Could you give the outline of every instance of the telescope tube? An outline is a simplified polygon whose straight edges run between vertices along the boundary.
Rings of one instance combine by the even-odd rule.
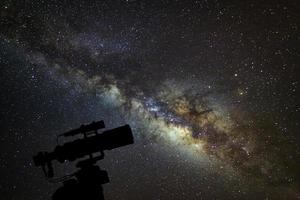
[[[134,140],[131,129],[129,125],[126,125],[113,129],[105,131],[103,133],[93,136],[75,140],[71,142],[66,143],[62,145],[58,145],[54,150],[54,151],[49,153],[45,152],[41,152],[36,156],[34,156],[34,162],[36,166],[42,166],[51,161],[56,160],[60,162],[69,161],[73,161],[77,159],[93,153],[100,152],[105,150],[109,150],[134,143]]]

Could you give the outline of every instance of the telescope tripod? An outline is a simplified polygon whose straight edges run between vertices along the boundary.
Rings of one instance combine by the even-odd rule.
[[[100,169],[100,167],[96,166],[93,160],[80,161],[77,165],[77,167],[80,167],[80,170],[74,173],[75,178],[69,179],[63,182],[63,186],[59,188],[55,192],[52,197],[53,200],[69,200],[67,199],[74,200],[104,200],[102,184],[108,183],[109,179],[108,175],[106,171]]]

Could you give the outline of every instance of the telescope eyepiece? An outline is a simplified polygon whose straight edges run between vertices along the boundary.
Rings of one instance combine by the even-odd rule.
[[[33,159],[35,166],[43,166],[46,162],[45,158],[47,153],[45,152],[40,152],[35,156],[34,155]]]

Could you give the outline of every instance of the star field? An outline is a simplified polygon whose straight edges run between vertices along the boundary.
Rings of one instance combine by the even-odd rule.
[[[134,145],[106,152],[106,158],[98,164],[109,173],[111,182],[103,187],[106,199],[279,199],[299,199],[300,195],[299,96],[299,3],[293,0],[224,2],[220,1],[122,1],[21,1],[5,0],[0,3],[0,40],[1,92],[0,185],[0,194],[3,199],[47,199],[60,186],[46,182],[41,170],[34,166],[31,156],[42,150],[52,150],[56,144],[56,135],[85,123],[103,119],[109,129],[128,123],[132,127],[135,138]],[[57,174],[61,176],[75,171],[74,162],[55,166]]]

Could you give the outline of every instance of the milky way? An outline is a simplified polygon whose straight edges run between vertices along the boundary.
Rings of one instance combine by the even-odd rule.
[[[0,182],[4,197],[16,199],[44,199],[49,192],[36,186],[41,178],[36,175],[30,159],[31,154],[38,148],[49,148],[56,133],[88,120],[99,120],[99,115],[110,125],[131,124],[136,138],[136,147],[121,150],[107,166],[115,176],[122,176],[108,195],[108,199],[294,199],[300,198],[299,160],[300,156],[299,137],[299,100],[296,95],[299,87],[297,72],[297,45],[299,30],[296,1],[282,1],[259,3],[224,3],[216,1],[170,2],[153,3],[141,1],[86,2],[82,1],[63,2],[55,1],[49,3],[4,1],[0,11],[1,64],[4,96],[0,98],[3,105],[4,133],[1,152],[7,152],[0,157],[4,164],[0,168],[6,175],[2,180],[9,179],[9,183]],[[34,181],[26,186],[21,184],[20,177],[34,177]],[[23,175],[12,175],[7,169],[15,170]],[[130,183],[129,171],[135,175]],[[158,190],[147,189],[150,185]],[[117,187],[121,187],[123,192],[119,193]]]
[[[266,130],[262,130],[251,125],[234,106],[228,105],[221,95],[215,94],[213,90],[202,86],[200,82],[195,83],[185,80],[165,80],[152,92],[151,97],[139,87],[128,90],[131,86],[133,77],[127,77],[126,80],[117,81],[112,73],[106,76],[96,75],[90,77],[82,70],[61,67],[55,63],[50,66],[41,54],[29,58],[30,62],[44,66],[46,71],[54,76],[58,81],[67,82],[80,91],[95,92],[100,101],[104,101],[108,106],[117,107],[130,120],[132,125],[136,121],[140,122],[146,131],[138,134],[148,134],[144,137],[166,142],[176,146],[180,149],[196,156],[203,156],[208,157],[208,162],[221,161],[217,164],[222,168],[234,168],[240,175],[257,179],[267,185],[275,184],[290,176],[285,171],[285,167],[283,163],[278,162],[274,164],[274,159],[277,159],[277,155],[270,155],[260,149],[258,142],[260,138],[260,134],[265,134]],[[278,169],[283,170],[278,173]]]

